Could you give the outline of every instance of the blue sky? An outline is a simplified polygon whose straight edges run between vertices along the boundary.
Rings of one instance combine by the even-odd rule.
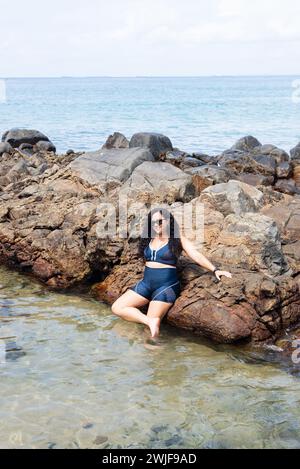
[[[0,63],[0,77],[37,76],[170,76],[274,74],[299,74],[300,38],[300,2],[296,0],[112,0],[45,0],[41,1],[33,0],[0,0],[1,22]]]

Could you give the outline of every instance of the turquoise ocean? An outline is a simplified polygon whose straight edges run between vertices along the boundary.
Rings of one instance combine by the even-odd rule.
[[[214,155],[232,146],[238,138],[251,134],[264,143],[271,143],[288,151],[300,141],[300,102],[292,98],[298,92],[292,85],[299,77],[295,76],[183,77],[70,77],[48,78],[4,78],[6,99],[0,103],[0,132],[15,127],[33,128],[44,132],[55,144],[58,152],[62,153],[71,148],[75,151],[88,151],[100,148],[108,136],[116,131],[123,133],[129,139],[134,133],[143,131],[163,133],[171,139],[173,146],[189,152],[199,151]]]

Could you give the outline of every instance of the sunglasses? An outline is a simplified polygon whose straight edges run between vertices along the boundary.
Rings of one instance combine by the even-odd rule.
[[[154,225],[158,224],[160,227],[162,224],[165,220],[166,219],[157,219],[159,220],[152,221],[153,226]]]

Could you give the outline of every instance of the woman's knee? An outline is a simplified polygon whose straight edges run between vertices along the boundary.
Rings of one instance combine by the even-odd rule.
[[[111,310],[114,314],[119,316],[120,314],[121,316],[122,310],[122,305],[121,307],[120,303],[118,299],[111,305]]]

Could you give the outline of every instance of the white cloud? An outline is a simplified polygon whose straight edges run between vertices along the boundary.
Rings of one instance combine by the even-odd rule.
[[[0,55],[0,76],[15,76],[55,74],[143,75],[148,74],[248,73],[242,60],[236,61],[237,56],[247,56],[246,66],[255,73],[295,73],[299,59],[300,31],[298,25],[300,14],[300,2],[293,0],[189,0],[108,0],[44,0],[42,9],[38,0],[16,1],[0,0],[0,9],[2,15]],[[201,55],[201,67],[195,58]]]
[[[230,18],[234,17],[241,33],[236,39],[240,41],[246,40],[255,41],[272,40],[276,41],[285,40],[300,40],[299,17],[300,19],[300,4],[298,0],[264,0],[219,0],[217,7],[218,15],[224,24],[226,24],[226,17]]]

